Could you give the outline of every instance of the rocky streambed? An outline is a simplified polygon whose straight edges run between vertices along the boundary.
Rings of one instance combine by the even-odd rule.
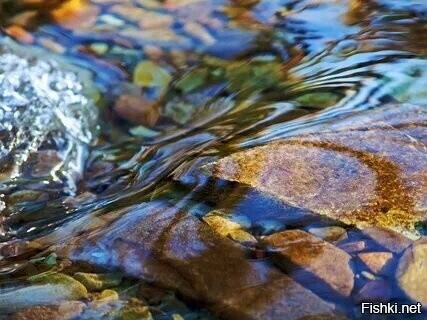
[[[104,0],[36,1],[1,1],[0,82],[0,319],[251,319],[307,320],[312,319],[427,319],[426,211],[427,179],[427,104],[425,86],[425,25],[427,8],[423,2],[341,0],[337,1]],[[363,302],[420,305],[421,313],[386,315],[360,313]]]
[[[357,306],[360,302],[380,302],[397,301],[405,296],[425,306],[425,290],[420,286],[426,270],[422,265],[425,254],[422,224],[425,213],[425,171],[427,160],[425,149],[425,109],[414,106],[391,106],[369,113],[349,115],[327,127],[315,128],[305,134],[233,155],[206,167],[216,177],[247,185],[262,192],[258,197],[265,197],[272,202],[278,201],[289,207],[283,210],[278,219],[294,219],[293,225],[299,222],[290,214],[290,206],[302,209],[299,220],[304,220],[305,216],[323,215],[333,219],[310,228],[295,228],[271,233],[267,236],[254,236],[253,228],[225,211],[209,213],[200,221],[184,211],[179,211],[162,203],[141,205],[132,209],[100,235],[79,240],[66,248],[66,256],[105,266],[114,266],[135,277],[152,281],[163,287],[173,288],[188,299],[204,303],[213,313],[226,318],[252,319],[275,318],[300,319],[305,316],[322,316],[326,319],[341,318],[339,309],[349,304]],[[361,231],[347,228],[356,225]],[[329,303],[338,299],[338,304]]]
[[[262,199],[265,212],[281,210],[273,214],[277,220],[286,221],[287,228],[280,227],[259,233],[249,217],[226,209],[211,211],[200,218],[165,200],[149,202],[110,212],[96,212],[54,232],[72,234],[73,240],[58,244],[54,233],[36,240],[40,248],[45,247],[67,266],[59,267],[60,277],[70,277],[84,291],[75,296],[73,287],[66,289],[66,307],[79,306],[72,311],[84,319],[92,312],[105,313],[110,317],[129,305],[138,310],[140,318],[150,318],[155,315],[147,285],[154,286],[162,297],[172,291],[186,302],[206,309],[206,314],[197,316],[234,319],[346,319],[350,310],[359,315],[361,302],[421,303],[425,307],[427,302],[424,288],[426,241],[422,236],[422,203],[426,194],[421,178],[425,169],[424,132],[425,110],[415,106],[390,106],[367,115],[352,114],[326,128],[314,128],[305,134],[233,155],[199,168],[200,172],[254,188],[253,198]],[[135,300],[122,300],[114,287],[120,287],[111,272],[128,278],[135,287],[135,296],[147,301],[149,309],[134,306]],[[90,273],[73,273],[74,265],[89,264]],[[19,318],[39,312],[39,306],[18,312]],[[51,290],[36,283],[21,292]],[[76,298],[98,297],[89,304],[78,304]],[[405,201],[409,187],[414,197],[410,208]],[[217,190],[218,195],[238,202],[240,197],[223,195]],[[52,285],[54,277],[48,274],[45,286]],[[93,273],[93,268],[110,272]],[[397,158],[400,153],[410,157]],[[419,157],[417,162],[405,162]],[[297,217],[294,208],[300,208]],[[406,112],[398,116],[403,107]],[[387,203],[389,210],[382,209]],[[43,303],[54,303],[55,299]],[[405,153],[395,151],[405,149]]]

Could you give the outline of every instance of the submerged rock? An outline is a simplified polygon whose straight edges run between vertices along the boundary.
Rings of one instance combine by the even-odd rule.
[[[201,303],[214,313],[225,318],[246,319],[299,319],[306,317],[323,315],[328,319],[340,319],[334,306],[324,301],[312,292],[298,284],[288,277],[264,262],[251,262],[245,259],[245,251],[211,229],[207,224],[200,221],[195,217],[158,202],[133,207],[110,227],[96,235],[84,236],[71,244],[67,244],[58,254],[69,256],[73,260],[79,260],[111,268],[119,268],[127,274],[153,283],[161,287],[175,290],[187,300]]]
[[[204,216],[203,219],[213,230],[222,236],[229,237],[233,240],[243,245],[254,246],[257,244],[257,239],[252,235],[244,230],[240,224],[229,219],[221,212],[217,211],[213,211]]]
[[[367,245],[365,241],[351,241],[353,242],[348,242],[341,244],[338,245],[339,248],[350,254],[354,254],[355,253],[360,252],[366,249]]]
[[[337,293],[347,298],[352,292],[354,284],[354,275],[350,265],[351,256],[345,252],[323,240],[301,230],[290,230],[274,234],[263,239],[263,243],[274,255],[278,265],[294,278],[303,283],[309,286],[314,286],[317,291],[329,292],[330,288]]]
[[[393,254],[389,252],[366,252],[362,253],[359,253],[358,256],[361,261],[369,268],[369,270],[375,274],[387,274],[389,270],[390,271],[388,267],[389,267],[393,259]]]
[[[159,116],[158,103],[157,101],[151,101],[143,96],[121,95],[123,96],[119,97],[115,103],[113,110],[120,118],[128,121],[131,123],[139,125],[146,125],[150,127],[154,126],[158,120]]]
[[[219,308],[212,310],[223,319],[278,319],[299,319],[328,320],[346,319],[345,317],[338,314],[331,313],[331,306],[310,291],[288,277],[283,275],[278,275],[276,279],[272,278],[270,283],[260,286],[256,285],[251,287],[243,288],[224,302]]]
[[[33,284],[29,286],[12,290],[4,293],[0,293],[0,313],[17,311],[24,308],[40,305],[53,305],[68,300],[76,300],[84,298],[87,296],[87,290],[82,284],[70,277],[64,274],[56,273],[51,273],[31,277],[30,279]]]
[[[415,238],[419,236],[416,224],[424,220],[427,201],[427,154],[426,149],[427,113],[425,108],[407,105],[381,108],[370,112],[356,113],[343,117],[326,126],[313,126],[308,133],[234,154],[206,167],[215,177],[248,185],[281,200],[286,203],[361,228],[376,226],[392,229]]]
[[[396,232],[387,229],[374,227],[373,227],[363,229],[363,234],[364,234],[386,249],[394,253],[400,253],[404,250],[411,245],[412,241],[406,237]]]
[[[119,295],[116,291],[108,289],[107,289],[105,290],[104,290],[96,296],[95,300],[99,302],[105,302],[118,301],[119,299]]]
[[[343,228],[335,226],[329,226],[327,227],[309,228],[308,231],[309,232],[317,237],[329,242],[332,242],[344,239],[346,238],[346,230]]]
[[[405,251],[399,262],[396,274],[398,284],[408,297],[415,302],[420,302],[425,309],[427,306],[427,291],[425,285],[427,282],[427,238],[425,237],[417,241]]]
[[[71,301],[69,302],[64,302],[60,304],[56,305],[46,305],[36,306],[24,309],[12,315],[9,319],[14,320],[31,320],[35,319],[58,320],[65,320],[78,318],[82,312],[86,304],[78,301]]]
[[[127,305],[121,309],[119,313],[119,319],[122,320],[153,320],[153,318],[149,309],[148,306],[142,305]]]
[[[122,280],[122,274],[110,273],[98,274],[78,272],[74,274],[74,278],[83,284],[88,290],[93,291],[98,291],[103,290],[107,288],[118,286]]]

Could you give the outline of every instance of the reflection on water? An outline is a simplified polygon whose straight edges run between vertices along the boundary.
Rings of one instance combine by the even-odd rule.
[[[422,270],[400,267],[401,277],[393,277],[402,251],[394,248],[410,241],[401,234],[416,238],[424,234],[426,202],[426,32],[427,5],[421,0],[362,1],[356,0],[247,1],[239,0],[90,0],[48,1],[6,0],[0,3],[0,15],[4,35],[23,44],[11,54],[19,65],[29,63],[17,52],[28,48],[28,54],[55,61],[60,70],[68,70],[70,64],[91,74],[91,82],[78,72],[55,71],[55,83],[67,82],[67,94],[84,94],[72,104],[39,102],[30,91],[34,107],[22,112],[24,118],[9,114],[17,131],[28,131],[35,146],[15,146],[0,124],[0,156],[5,141],[21,152],[31,150],[34,161],[30,161],[28,171],[37,163],[51,177],[75,175],[65,183],[39,185],[44,175],[34,181],[20,171],[13,181],[0,185],[6,209],[2,217],[1,278],[5,288],[50,293],[48,284],[35,283],[30,276],[50,270],[67,276],[77,272],[98,273],[118,268],[128,276],[121,285],[112,286],[120,297],[101,306],[99,293],[90,292],[76,296],[59,288],[65,300],[86,300],[72,307],[74,318],[121,318],[125,312],[139,312],[137,317],[168,319],[217,317],[255,319],[298,319],[314,315],[311,304],[320,306],[316,313],[325,319],[358,316],[358,302],[381,297],[388,301],[405,302],[408,296],[418,301],[427,293],[411,289],[408,271],[421,278]],[[293,238],[293,228],[307,252],[318,252],[318,259],[291,256],[297,251],[268,248],[276,232],[284,231],[279,239]],[[322,263],[326,260],[319,246],[338,259],[350,276],[334,280]],[[374,271],[361,252],[380,253],[389,258],[390,272]],[[312,240],[307,232],[314,229],[341,235],[326,243]],[[388,236],[359,228],[380,226],[399,231]],[[74,110],[92,101],[98,103],[99,111]],[[211,231],[216,228],[207,214],[221,222],[221,237]],[[302,270],[316,285],[301,281],[294,270]],[[0,67],[1,87],[10,79],[2,76],[13,72]],[[4,93],[0,93],[0,112],[6,108]],[[48,127],[54,117],[68,121]],[[0,311],[9,314],[12,310],[2,307],[0,293]],[[37,80],[30,80],[30,86],[37,90]],[[87,128],[75,136],[74,128]],[[1,178],[8,167],[2,163]],[[1,51],[0,63],[8,57]],[[75,168],[83,160],[85,169]],[[339,288],[348,288],[344,297]]]

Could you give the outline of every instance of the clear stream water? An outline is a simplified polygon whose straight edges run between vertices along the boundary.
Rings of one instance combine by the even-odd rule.
[[[201,166],[238,151],[308,132],[334,122],[340,116],[357,111],[362,113],[394,104],[427,106],[427,3],[423,0],[298,0],[224,1],[89,0],[51,1],[4,1],[0,2],[0,21],[3,27],[0,48],[0,144],[1,240],[7,245],[51,237],[58,243],[76,236],[74,222],[96,211],[109,212],[138,203],[162,199],[199,217],[215,209],[233,210],[235,216],[245,217],[254,236],[266,235],[289,227],[273,213],[263,214],[263,199],[252,199],[248,191],[208,177],[199,170]],[[0,277],[8,284],[35,253],[25,246],[1,261]],[[145,106],[145,111],[128,111],[133,98]],[[223,192],[230,192],[236,196],[232,202]],[[118,106],[120,99],[126,102],[124,109]],[[55,233],[63,225],[71,227]]]

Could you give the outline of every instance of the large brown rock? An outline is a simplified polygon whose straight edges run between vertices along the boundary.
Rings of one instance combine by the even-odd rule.
[[[397,281],[399,286],[406,294],[410,298],[415,302],[420,302],[425,309],[427,306],[427,292],[426,288],[427,278],[427,237],[423,237],[406,250],[400,259],[396,274]]]
[[[84,261],[110,268],[119,268],[127,274],[169,289],[175,290],[185,299],[204,304],[214,313],[226,319],[300,319],[304,317],[325,316],[329,319],[341,318],[336,312],[334,306],[324,301],[312,292],[298,284],[288,277],[264,262],[250,262],[245,258],[244,251],[235,245],[232,241],[217,234],[205,223],[192,216],[158,202],[133,208],[110,227],[105,229],[99,234],[88,237],[84,236],[72,244],[67,244],[62,254],[66,253],[71,259]]]
[[[206,167],[215,177],[248,185],[256,189],[292,205],[362,228],[373,226],[387,227],[415,238],[419,235],[415,227],[417,222],[424,220],[427,203],[427,155],[425,148],[427,133],[427,113],[426,108],[404,105],[381,108],[377,110],[349,115],[323,126],[315,126],[294,137],[236,153]]]
[[[277,262],[286,272],[299,281],[315,287],[317,291],[324,291],[329,292],[328,288],[347,298],[352,292],[354,284],[354,275],[350,265],[351,256],[342,250],[321,239],[301,230],[291,230],[274,234],[263,239],[263,244],[274,253]]]

